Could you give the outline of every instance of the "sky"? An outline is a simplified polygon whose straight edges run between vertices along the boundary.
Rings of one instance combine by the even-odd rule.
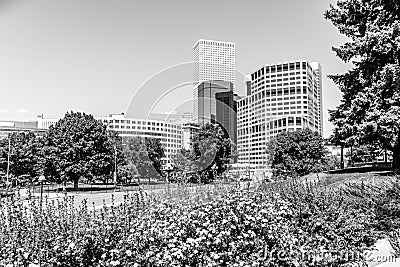
[[[0,120],[35,120],[37,115],[43,114],[45,118],[60,118],[68,111],[80,111],[99,116],[105,116],[112,113],[128,112],[131,117],[136,115],[128,110],[143,110],[141,103],[152,103],[150,112],[191,111],[192,85],[180,85],[191,79],[192,48],[199,38],[234,42],[236,46],[236,68],[239,74],[249,74],[264,65],[302,59],[320,62],[323,76],[323,100],[324,136],[329,137],[333,127],[328,121],[328,109],[333,109],[339,104],[341,93],[326,75],[346,72],[351,66],[340,61],[331,48],[343,44],[346,40],[329,21],[324,19],[324,13],[334,1],[328,0],[253,0],[246,1],[228,0],[171,0],[167,1],[107,0],[0,0]],[[244,95],[243,85],[238,80],[236,87],[239,94]]]

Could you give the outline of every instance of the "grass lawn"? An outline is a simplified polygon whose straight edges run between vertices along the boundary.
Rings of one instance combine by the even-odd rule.
[[[315,174],[315,173],[307,175],[301,179],[307,181],[317,183],[322,186],[334,187],[339,188],[344,186],[350,183],[359,183],[380,184],[392,181],[395,177],[395,173],[391,171],[370,171],[372,172],[352,173],[321,173]]]

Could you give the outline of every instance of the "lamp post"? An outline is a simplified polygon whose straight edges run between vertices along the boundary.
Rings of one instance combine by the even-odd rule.
[[[40,184],[41,184],[40,195],[40,207],[42,211],[42,207],[43,191],[43,182],[47,180],[46,179],[44,175],[41,175],[38,180],[39,180]]]
[[[117,177],[117,147],[115,143],[114,150],[114,170],[115,168],[113,180],[114,184],[114,193],[116,189]]]

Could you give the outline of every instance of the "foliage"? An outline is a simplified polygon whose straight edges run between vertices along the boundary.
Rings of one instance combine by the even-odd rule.
[[[187,172],[191,171],[191,167],[190,154],[191,151],[184,148],[182,148],[182,149],[178,151],[178,153],[173,155],[172,157],[172,161],[175,167],[179,170],[184,171],[182,172]]]
[[[379,154],[380,153],[380,149],[372,145],[362,145],[360,146],[354,147],[346,153],[346,157],[350,159],[352,163],[355,163],[370,162],[374,161]]]
[[[146,195],[142,192],[128,195],[121,204],[97,208],[91,207],[84,201],[79,208],[74,208],[73,197],[60,200],[44,200],[44,208],[40,210],[39,201],[32,200],[24,206],[21,201],[8,202],[0,201],[0,224],[4,226],[0,230],[0,265],[25,266],[34,262],[41,266],[317,266],[337,266],[363,260],[364,251],[384,234],[399,227],[398,210],[400,206],[399,181],[378,187],[363,185],[350,185],[342,190],[325,188],[315,184],[294,180],[280,182],[267,184],[255,190],[243,190],[234,185],[228,186],[204,187],[194,192],[184,188],[166,201],[162,195]]]
[[[75,189],[78,189],[78,182],[81,177],[88,179],[102,175],[109,175],[112,170],[114,149],[107,134],[106,126],[92,116],[84,113],[76,112],[72,112],[68,113],[53,126],[50,127],[45,137],[45,141],[48,147],[50,157],[54,159],[53,163],[58,174],[63,179],[73,180]]]
[[[126,161],[130,164],[134,165],[137,172],[142,177],[150,179],[151,177],[155,178],[160,177],[161,167],[161,158],[164,157],[164,150],[159,140],[157,139],[146,138],[136,137],[132,137],[128,138],[123,138],[123,151]]]
[[[147,153],[149,158],[152,163],[153,167],[159,175],[160,173],[161,175],[161,169],[162,165],[161,164],[161,159],[166,156],[165,155],[163,146],[161,144],[160,139],[156,138],[147,138],[147,136],[144,140],[145,142]]]
[[[325,170],[331,170],[340,169],[341,167],[341,163],[339,158],[335,155],[328,155],[326,159],[326,166]]]
[[[277,135],[268,145],[270,156],[272,160],[272,166],[275,176],[283,176],[281,175],[294,176],[305,175],[312,172],[317,172],[325,169],[327,161],[327,151],[324,145],[324,140],[318,133],[314,132],[309,129],[292,132],[283,132]]]
[[[330,119],[335,125],[334,131],[337,141],[350,146],[368,143],[375,140],[379,141],[382,147],[392,151],[394,160],[393,165],[396,169],[400,167],[400,66],[400,1],[386,1],[370,0],[366,1],[352,0],[338,0],[336,6],[331,6],[324,16],[350,40],[340,47],[333,48],[337,56],[345,62],[352,62],[354,68],[343,74],[329,76],[338,86],[343,94],[341,103],[336,110],[330,111]]]
[[[24,175],[28,176],[32,179],[38,176],[41,172],[41,166],[40,155],[42,148],[40,141],[31,131],[26,133],[22,132],[20,133],[14,133],[9,136],[10,140],[10,174],[17,177]],[[9,143],[9,139],[2,139],[0,142],[0,168],[5,174],[7,170],[7,167]]]
[[[216,178],[215,177],[214,173],[221,174],[225,171],[232,156],[232,143],[231,139],[226,137],[221,127],[216,124],[211,124],[209,123],[201,127],[200,131],[193,137],[192,141],[190,158],[192,163],[193,170],[197,171],[200,174],[202,182],[209,182]]]

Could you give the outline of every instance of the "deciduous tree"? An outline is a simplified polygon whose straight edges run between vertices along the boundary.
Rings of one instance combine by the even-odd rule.
[[[73,181],[75,190],[78,190],[78,182],[81,177],[88,179],[102,175],[110,175],[113,164],[113,147],[107,132],[106,126],[101,122],[97,120],[91,115],[78,112],[69,112],[53,126],[50,127],[45,137],[50,154],[56,161],[54,162],[56,170],[60,177]]]
[[[283,132],[279,134],[269,143],[268,148],[270,156],[272,160],[272,167],[274,170],[274,175],[279,176],[283,175],[285,173],[289,175],[296,176],[305,175],[312,172],[316,172],[326,169],[327,157],[328,152],[324,145],[324,140],[319,134],[308,129],[304,129],[304,130],[292,132]]]
[[[30,132],[23,132],[19,133],[13,133],[9,136],[10,142],[10,174],[16,177],[22,176],[23,175],[28,176],[32,179],[39,175],[41,169],[40,158],[40,152],[42,148],[39,140],[34,133]],[[6,174],[8,160],[9,148],[9,139],[2,139],[0,142],[0,168]]]
[[[194,170],[199,172],[203,178],[203,182],[208,182],[214,179],[214,170],[216,174],[222,174],[226,170],[227,166],[231,159],[232,155],[232,142],[230,138],[226,138],[223,130],[216,124],[211,124],[209,123],[201,127],[200,131],[192,138],[191,157],[193,164]]]
[[[124,138],[123,143],[123,151],[127,164],[133,164],[135,167],[139,175],[150,180],[152,178],[160,177],[161,169],[161,158],[164,157],[164,150],[159,140],[157,139],[146,138],[136,137],[130,137],[128,138]]]

